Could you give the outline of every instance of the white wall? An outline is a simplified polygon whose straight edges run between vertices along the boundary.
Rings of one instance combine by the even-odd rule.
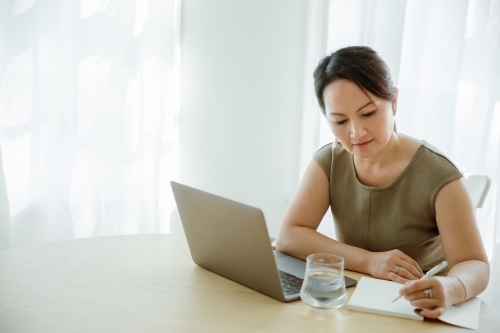
[[[181,181],[192,186],[260,208],[264,211],[270,235],[275,236],[288,200],[294,193],[298,181],[300,126],[302,99],[307,10],[307,0],[246,0],[242,1],[226,0],[184,0],[182,4],[182,94],[180,123]]]

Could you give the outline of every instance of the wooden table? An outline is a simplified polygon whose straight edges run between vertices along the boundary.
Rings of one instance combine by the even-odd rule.
[[[8,250],[0,252],[0,332],[16,333],[47,332],[271,332],[393,332],[401,333],[420,332],[471,332],[437,321],[419,321],[348,311],[345,306],[335,310],[325,310],[313,308],[300,301],[282,303],[201,268],[192,262],[185,237],[180,235],[133,235],[81,239]],[[483,302],[478,332],[500,332],[500,311]],[[359,280],[360,274],[347,271],[347,275]],[[352,294],[353,288],[348,288],[348,298]]]

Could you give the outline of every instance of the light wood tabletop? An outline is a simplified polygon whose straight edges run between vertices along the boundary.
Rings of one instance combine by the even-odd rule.
[[[313,308],[300,301],[282,303],[197,266],[192,262],[185,237],[181,235],[132,235],[81,239],[0,251],[0,332],[16,333],[45,332],[272,332],[393,332],[401,333],[422,332],[461,332],[472,331],[433,320],[420,321],[349,311],[345,307],[325,310]],[[482,301],[480,321],[478,332],[500,332],[500,312]],[[345,272],[349,276],[359,280],[360,274],[352,272]],[[355,288],[348,288],[349,298]]]

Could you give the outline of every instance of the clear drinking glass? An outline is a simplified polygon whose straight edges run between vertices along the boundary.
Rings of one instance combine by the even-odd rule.
[[[346,300],[346,292],[344,276],[344,258],[331,254],[326,254],[320,253],[318,254],[312,254],[307,257],[306,271],[304,281],[300,293],[301,299],[306,303],[314,307],[321,308],[337,308],[342,306]]]

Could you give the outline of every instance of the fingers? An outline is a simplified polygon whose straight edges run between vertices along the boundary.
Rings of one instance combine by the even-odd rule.
[[[389,272],[391,273],[388,273],[388,278],[389,280],[403,284],[404,284],[409,281],[408,279],[400,275],[393,272]]]
[[[421,277],[418,272],[419,271],[416,271],[414,267],[406,264],[401,265],[403,266],[399,266],[399,268],[397,274],[401,277],[405,279],[405,283],[408,280],[417,280]]]
[[[423,273],[418,264],[411,258],[399,250],[390,250],[392,251],[373,253],[369,261],[369,266],[367,270],[374,277],[395,281],[399,283],[405,283],[409,280],[416,280],[422,277]]]
[[[412,265],[407,265],[405,268],[408,275],[408,279],[412,280],[416,280],[419,279],[424,276],[419,266],[417,265],[416,267]],[[418,266],[418,270],[417,268]]]
[[[440,317],[444,312],[445,311],[443,307],[437,307],[433,309],[424,309],[421,311],[420,312],[421,315],[428,318],[436,319]]]
[[[423,290],[418,290],[418,291],[407,294],[405,298],[411,302],[411,301],[418,300],[422,300],[434,298],[432,297],[435,296],[431,288],[427,288]]]
[[[444,313],[445,309],[441,304],[441,300],[434,298],[421,298],[414,300],[410,301],[411,305],[417,308],[421,308],[420,314],[425,317],[430,318],[438,318]]]
[[[387,264],[391,273],[395,273],[397,275],[390,274],[390,279],[397,282],[404,283],[409,280],[416,280],[420,279],[423,275],[423,273],[417,262],[410,257],[406,255],[402,252],[398,250],[394,250],[393,254],[394,256],[393,260],[389,260]]]
[[[439,296],[443,293],[438,290],[443,289],[439,287],[439,281],[434,277],[430,278],[413,281],[410,281],[401,289],[404,290],[404,294],[408,296],[408,299],[426,298],[426,296],[423,291],[430,288],[432,296]]]
[[[401,266],[405,268],[407,272],[412,278],[407,277],[409,278],[407,279],[417,279],[421,278],[424,274],[417,262],[410,257],[404,254],[404,253],[400,253],[402,254],[401,259],[402,259]]]
[[[416,281],[408,281],[400,291],[400,295],[403,295],[410,303],[414,307],[423,309],[420,313],[422,316],[430,318],[437,318],[443,314],[446,308],[448,308],[450,305],[445,292],[443,282],[439,277],[434,277]]]

